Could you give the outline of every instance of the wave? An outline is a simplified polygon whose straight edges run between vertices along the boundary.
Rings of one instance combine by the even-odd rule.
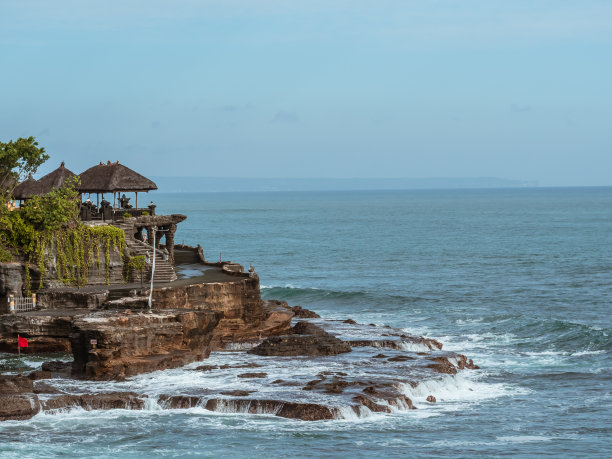
[[[362,304],[373,306],[384,304],[388,307],[390,305],[398,305],[415,304],[421,302],[435,302],[436,299],[417,296],[412,296],[392,294],[381,292],[376,293],[368,291],[353,291],[331,290],[312,287],[301,287],[290,284],[283,286],[279,286],[265,285],[261,287],[262,296],[266,299],[276,299],[288,301],[329,301],[349,302],[353,305],[356,301]]]
[[[599,351],[612,351],[612,337],[608,331],[599,327],[565,320],[553,319],[541,319],[517,324],[512,331],[517,337],[526,337],[514,343],[518,350],[528,348],[527,352],[541,352],[546,351],[563,352],[569,355],[579,356],[599,353]]]
[[[512,396],[529,393],[528,389],[506,385],[501,383],[481,382],[476,379],[463,375],[445,375],[437,379],[424,381],[414,386],[408,383],[400,383],[400,390],[408,397],[412,399],[414,403],[418,404],[419,408],[429,405],[425,399],[430,395],[435,396],[438,402],[458,402],[477,401],[507,396]]]

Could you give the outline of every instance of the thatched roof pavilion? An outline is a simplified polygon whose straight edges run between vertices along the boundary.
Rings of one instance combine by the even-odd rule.
[[[25,180],[16,186],[13,192],[13,197],[22,200],[37,195],[42,196],[53,190],[61,187],[65,181],[67,179],[76,175],[65,167],[65,163],[63,161],[57,169],[37,180],[33,179],[31,175]]]
[[[80,174],[81,182],[79,189],[82,193],[104,193],[127,192],[145,192],[157,189],[157,185],[152,181],[118,162],[114,163],[109,161],[105,164],[100,161],[100,164],[92,167]]]
[[[137,208],[138,192],[146,192],[157,189],[157,185],[152,181],[129,168],[119,163],[119,161],[112,163],[109,161],[105,164],[100,161],[100,164],[92,167],[87,170],[80,175],[81,184],[78,189],[82,193],[94,193],[98,194],[111,193],[115,196],[116,193],[136,192],[136,206]]]
[[[14,189],[12,194],[15,199],[23,200],[27,198],[38,194],[38,181],[33,178],[31,173],[28,178],[17,185]]]

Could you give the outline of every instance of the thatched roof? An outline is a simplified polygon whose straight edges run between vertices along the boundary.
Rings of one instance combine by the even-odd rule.
[[[33,179],[31,175],[25,180],[16,186],[13,192],[13,196],[17,199],[25,199],[35,195],[44,195],[53,190],[61,187],[66,179],[67,179],[76,175],[66,168],[63,161],[60,166],[55,170],[38,180]]]
[[[24,199],[38,194],[38,181],[33,178],[31,173],[28,178],[16,186],[13,191],[13,197],[17,199]]]
[[[118,162],[112,164],[110,161],[105,164],[101,162],[100,164],[91,168],[80,174],[81,184],[78,190],[83,193],[100,193],[123,192],[138,192],[143,191],[156,190],[157,186],[155,183]]]
[[[55,170],[39,179],[38,181],[41,193],[45,194],[54,189],[60,188],[67,179],[75,176],[75,174],[65,167],[63,160],[61,165]]]

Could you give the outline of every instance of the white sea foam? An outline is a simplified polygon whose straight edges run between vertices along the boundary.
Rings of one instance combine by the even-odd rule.
[[[435,396],[438,402],[477,401],[528,392],[526,389],[512,387],[497,383],[484,383],[459,373],[458,375],[444,375],[437,379],[428,380],[421,382],[415,387],[406,383],[401,383],[399,389],[415,403],[427,403],[426,398],[430,395]]]
[[[261,341],[253,342],[233,343],[229,343],[225,344],[224,349],[228,351],[236,351],[249,350],[255,347],[263,341],[264,340],[259,340]]]
[[[341,420],[350,421],[356,421],[362,418],[370,416],[373,413],[367,407],[363,406],[359,406],[359,415],[351,407],[347,406],[337,408],[337,419]]]
[[[409,352],[427,352],[431,350],[427,345],[420,343],[416,343],[404,341],[403,341],[399,343],[399,348],[402,350]]]
[[[160,405],[157,400],[157,397],[146,397],[144,401],[144,408],[142,409],[149,411],[161,411],[164,409]]]
[[[589,350],[585,351],[582,351],[570,354],[572,355],[570,356],[579,357],[579,356],[594,355],[605,354],[606,352],[605,350],[587,351]]]
[[[497,437],[497,440],[510,443],[522,443],[535,442],[550,441],[554,438],[545,436],[525,435],[517,435],[515,436],[505,436]]]

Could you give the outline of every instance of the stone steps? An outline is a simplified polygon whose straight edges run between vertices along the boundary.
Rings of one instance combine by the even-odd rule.
[[[107,300],[108,301],[110,301],[120,299],[129,296],[130,288],[124,288],[120,289],[113,289],[109,290],[109,294]]]
[[[154,282],[161,283],[171,282],[177,279],[176,273],[172,264],[167,259],[166,261],[159,252],[155,251],[155,269]],[[119,228],[123,229],[126,234],[126,245],[131,257],[132,256],[151,256],[152,248],[151,246],[144,242],[136,240],[131,233],[132,229],[132,225],[118,224]],[[145,281],[150,282],[152,266],[148,265]]]

